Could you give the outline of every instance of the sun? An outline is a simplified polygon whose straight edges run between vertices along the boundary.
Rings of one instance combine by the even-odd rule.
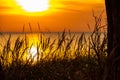
[[[16,0],[17,4],[21,6],[24,11],[29,12],[42,12],[48,10],[49,6],[49,1],[47,0]]]

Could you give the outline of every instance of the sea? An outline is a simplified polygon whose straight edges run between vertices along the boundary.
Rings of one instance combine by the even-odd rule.
[[[95,39],[95,35],[101,34],[99,35],[101,35],[100,38],[101,42],[104,38],[105,36],[106,38],[106,32],[100,32],[97,34],[96,34],[92,32],[38,32],[40,33],[36,32],[38,33],[30,32],[25,33],[23,32],[15,32],[17,33],[13,32],[3,32],[5,33],[0,33],[0,47],[3,47],[6,43],[7,45],[7,43],[10,38],[10,42],[13,46],[15,43],[15,42],[18,38],[22,40],[22,39],[25,40],[26,38],[30,45],[31,44],[37,44],[37,41],[38,43],[41,39],[41,38],[45,40],[50,39],[50,42],[56,41],[54,42],[58,43],[63,37],[64,36],[66,41],[67,39],[68,41],[73,38],[73,43],[74,45],[76,41],[77,42],[80,38],[80,37],[84,40],[88,41],[88,38],[89,40],[92,35],[93,35],[94,40]],[[83,34],[83,38],[82,36]]]

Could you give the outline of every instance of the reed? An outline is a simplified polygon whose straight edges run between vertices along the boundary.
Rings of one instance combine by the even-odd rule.
[[[87,38],[85,33],[83,33],[79,36],[73,35],[69,32],[69,34],[64,30],[61,35],[58,32],[58,38],[52,41],[50,37],[43,37],[45,36],[44,33],[40,34],[39,36],[39,40],[36,47],[37,48],[37,52],[36,55],[33,56],[28,53],[30,53],[30,49],[33,47],[34,43],[33,44],[29,44],[29,42],[26,36],[28,34],[25,34],[25,38],[21,39],[20,37],[17,38],[14,44],[11,44],[11,36],[13,35],[10,35],[6,42],[6,44],[1,48],[0,57],[1,64],[6,78],[6,80],[101,80],[102,75],[104,71],[105,62],[107,54],[107,48],[106,46],[107,42],[107,38],[106,33],[101,32],[101,28],[105,27],[101,25],[101,21],[102,17],[100,16],[98,17],[94,16],[95,21],[95,25],[94,30],[89,37],[88,36]],[[30,29],[32,32],[32,29],[30,24],[29,22]],[[29,54],[31,56],[27,57],[25,56]],[[36,61],[34,60],[36,57]]]

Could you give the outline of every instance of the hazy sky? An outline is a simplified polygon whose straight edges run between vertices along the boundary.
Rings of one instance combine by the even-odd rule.
[[[76,32],[83,31],[89,31],[87,25],[88,24],[90,24],[92,29],[93,23],[94,25],[93,20],[94,20],[92,16],[92,10],[94,10],[95,14],[98,15],[104,10],[103,18],[103,22],[104,21],[106,17],[105,15],[105,11],[104,0],[49,0],[49,9],[45,11],[41,12],[33,13],[35,12],[27,12],[24,10],[22,8],[17,2],[16,4],[16,0],[0,0],[0,32],[18,32],[23,31],[23,26],[25,26],[25,31],[30,31],[29,27],[29,23],[30,23],[33,31],[39,31],[38,28],[38,22],[42,31],[54,31],[54,32],[58,31],[62,31],[65,29],[69,29],[72,31],[78,31]],[[31,5],[34,6],[34,4]]]

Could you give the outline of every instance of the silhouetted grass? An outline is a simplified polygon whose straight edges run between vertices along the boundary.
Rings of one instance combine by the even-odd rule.
[[[86,37],[86,34],[84,33],[77,37],[76,37],[75,33],[73,36],[69,31],[69,36],[68,34],[65,30],[61,33],[63,34],[58,34],[58,38],[54,40],[53,40],[49,37],[43,37],[45,36],[44,33],[40,34],[39,36],[39,40],[36,46],[37,50],[37,51],[36,55],[33,56],[29,54],[31,48],[34,46],[34,43],[30,45],[26,35],[25,33],[25,38],[21,39],[23,38],[18,37],[13,45],[12,43],[11,45],[11,36],[13,35],[10,35],[5,44],[5,45],[2,46],[0,54],[0,59],[3,70],[5,74],[6,80],[101,80],[101,79],[103,75],[107,50],[106,43],[107,45],[107,38],[106,33],[100,31],[103,26],[101,26],[101,16],[99,17],[94,16],[95,22],[94,32],[90,33],[89,37]],[[30,27],[30,28],[32,32],[31,26],[29,23]],[[33,59],[36,58],[36,60]]]

